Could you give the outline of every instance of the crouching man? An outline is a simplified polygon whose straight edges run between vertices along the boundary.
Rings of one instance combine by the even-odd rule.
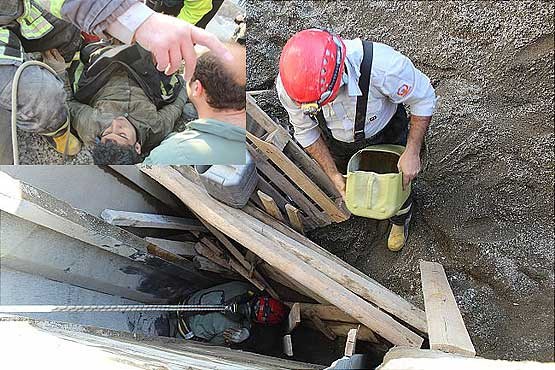
[[[176,317],[170,318],[170,326],[173,336],[184,339],[190,339],[217,345],[238,346],[244,349],[251,347],[262,347],[264,342],[271,343],[272,336],[279,339],[279,326],[283,321],[287,313],[286,307],[279,301],[275,299],[258,295],[248,283],[233,281],[196,292],[184,300],[181,304],[196,305],[225,305],[236,304],[240,307],[237,313],[221,313],[217,312],[201,313],[178,312]],[[275,335],[271,335],[272,329],[276,329]],[[253,333],[259,333],[266,332],[260,335]]]
[[[192,77],[187,83],[187,90],[189,99],[197,110],[199,118],[188,123],[186,130],[182,132],[172,134],[168,137],[145,159],[144,163],[151,165],[227,164],[240,165],[246,162],[246,113],[245,108],[246,64],[246,51],[244,46],[237,44],[227,44],[228,49],[234,57],[234,63],[225,62],[210,51],[205,53],[198,58],[196,69]]]

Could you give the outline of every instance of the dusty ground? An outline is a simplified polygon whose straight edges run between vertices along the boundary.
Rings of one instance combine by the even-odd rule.
[[[313,232],[311,238],[403,296],[422,306],[418,260],[422,258],[443,263],[479,355],[490,358],[542,360],[553,360],[553,291],[554,287],[553,252],[554,125],[553,120],[554,77],[553,62],[554,2],[510,1],[504,2],[327,1],[250,1],[248,9],[248,90],[273,89],[280,50],[290,36],[298,30],[311,27],[326,27],[348,38],[363,37],[391,45],[411,58],[432,80],[440,99],[428,136],[425,167],[415,186],[417,201],[409,244],[400,254],[386,251],[387,223],[357,218]],[[256,98],[267,111],[286,125],[286,117],[273,92]]]
[[[18,130],[18,138],[20,157],[20,163],[26,165],[40,165],[57,164],[82,165],[93,164],[91,153],[89,147],[84,147],[80,153],[74,157],[69,157],[64,163],[63,156],[50,147],[40,136]],[[244,0],[227,0],[222,6],[215,17],[210,22],[207,27],[207,30],[215,34],[222,40],[227,40],[232,36],[236,26],[233,19],[238,15],[244,13],[245,5]],[[190,107],[186,107],[183,115],[176,123],[174,130],[176,132],[181,131],[185,128],[185,124],[192,119]]]

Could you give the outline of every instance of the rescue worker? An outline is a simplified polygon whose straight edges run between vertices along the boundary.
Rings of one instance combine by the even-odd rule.
[[[345,199],[345,174],[348,161],[357,151],[370,145],[385,144],[398,144],[406,147],[398,162],[398,168],[403,177],[403,188],[407,187],[421,170],[420,150],[436,104],[436,95],[428,77],[418,70],[408,58],[385,44],[358,40],[347,40],[326,30],[310,29],[296,33],[286,44],[281,55],[276,85],[279,98],[287,112],[297,141],[319,164],[332,181],[339,192]],[[392,225],[388,239],[388,249],[398,251],[403,247],[407,239],[412,210],[412,197],[408,198],[399,213],[390,219]],[[403,105],[410,108],[410,130],[407,114]]]
[[[223,0],[147,0],[146,3],[148,6],[156,11],[175,16],[179,19],[204,29],[210,21],[216,14],[223,3]]]
[[[238,313],[221,313],[217,312],[203,313],[178,312],[170,318],[170,333],[179,338],[204,342],[216,345],[238,346],[243,348],[252,346],[255,339],[252,334],[256,330],[255,327],[278,327],[284,320],[287,313],[286,307],[278,300],[258,295],[250,284],[237,281],[230,282],[195,292],[189,297],[183,300],[181,304],[198,305],[224,305],[237,304],[239,308]]]
[[[167,76],[162,72],[157,71],[153,63],[151,54],[137,45],[126,45],[114,46],[104,41],[87,45],[81,52],[81,63],[74,77],[75,97],[67,82],[65,91],[70,98],[68,102],[73,127],[84,144],[93,146],[91,154],[96,165],[133,164],[141,162],[142,154],[146,154],[163,140],[173,129],[175,123],[182,113],[187,97],[181,76]],[[45,60],[53,69],[63,69],[63,60],[57,50],[52,50]]]
[[[57,45],[43,41],[50,41],[68,43],[68,39],[60,36],[58,23],[68,27],[67,23],[57,22],[56,18],[70,22],[83,31],[105,37],[112,36],[126,43],[136,42],[154,54],[157,69],[170,75],[176,72],[181,65],[181,61],[185,60],[185,76],[189,78],[193,73],[196,62],[196,56],[193,46],[197,43],[208,47],[224,58],[231,60],[232,56],[214,35],[180,20],[161,14],[156,13],[138,0],[99,0],[95,1],[69,0],[61,1],[41,0],[10,0],[0,2],[0,131],[0,163],[12,163],[5,157],[11,157],[11,146],[9,142],[9,129],[11,106],[11,87],[13,78],[17,69],[29,57],[24,53],[29,44],[39,52],[55,47],[64,50],[63,44]],[[56,150],[63,153],[66,149],[69,155],[76,154],[80,147],[79,140],[68,131],[68,117],[62,81],[39,67],[31,66],[22,73],[17,95],[18,100],[17,124],[20,129],[43,134]]]
[[[224,164],[243,165],[246,160],[246,113],[245,109],[246,63],[246,48],[236,43],[227,45],[234,57],[235,63],[227,63],[216,56],[213,52],[209,51],[200,56],[193,76],[187,83],[187,95],[198,113],[199,118],[188,123],[184,131],[170,134],[160,145],[153,150],[143,163],[151,165]]]

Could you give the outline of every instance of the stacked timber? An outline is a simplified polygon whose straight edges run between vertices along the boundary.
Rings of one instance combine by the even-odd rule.
[[[321,319],[313,307],[309,319],[320,330],[329,330],[336,335],[346,335],[354,325],[362,324],[374,337],[378,336],[393,344],[419,348],[424,340],[419,333],[426,333],[427,329],[425,313],[421,310],[332,254],[322,248],[288,226],[251,205],[241,209],[232,208],[210,197],[193,176],[183,176],[191,171],[186,168],[156,167],[141,166],[141,170],[177,196],[223,244],[222,240],[236,248],[234,258],[238,261],[248,261],[235,245],[246,249],[263,261],[255,266],[260,273],[273,280],[283,284],[323,305],[336,307],[351,324],[340,327],[332,321]],[[291,318],[292,323],[296,322],[296,318]],[[289,342],[284,337],[284,343]]]

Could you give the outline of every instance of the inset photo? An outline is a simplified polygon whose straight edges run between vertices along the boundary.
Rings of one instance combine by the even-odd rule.
[[[0,6],[0,164],[54,165],[59,164],[126,165],[144,163],[153,165],[220,164],[240,165],[246,162],[245,131],[246,37],[245,0],[167,0],[139,2],[111,1],[86,2],[74,1],[9,2]]]

